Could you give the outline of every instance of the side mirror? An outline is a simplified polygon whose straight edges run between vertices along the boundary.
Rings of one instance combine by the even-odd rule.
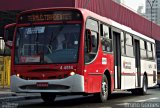
[[[13,40],[14,32],[16,25],[16,23],[11,23],[13,24],[9,24],[4,27],[4,41],[7,47],[8,46],[10,48],[12,48],[12,44]]]
[[[11,54],[11,49],[4,44],[4,39],[2,38],[0,38],[1,47],[0,50],[0,56],[10,56]]]
[[[89,54],[92,50],[92,39],[91,30],[87,29],[86,30],[86,41],[87,51]]]

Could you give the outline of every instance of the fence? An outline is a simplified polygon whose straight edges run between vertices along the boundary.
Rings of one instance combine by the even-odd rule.
[[[0,87],[4,87],[2,88],[6,87],[10,87],[10,69],[11,57],[9,56],[0,56]]]

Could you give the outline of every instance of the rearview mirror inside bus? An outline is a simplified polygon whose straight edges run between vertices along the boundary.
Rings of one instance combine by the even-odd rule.
[[[4,41],[7,47],[8,46],[10,48],[12,48],[12,44],[13,40],[14,32],[16,24],[14,23],[10,24],[9,24],[4,27]]]
[[[91,30],[87,29],[86,30],[86,41],[87,51],[89,54],[92,50],[92,39]]]

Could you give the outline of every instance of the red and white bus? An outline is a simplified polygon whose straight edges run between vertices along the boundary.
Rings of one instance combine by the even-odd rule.
[[[16,24],[10,27],[6,27],[5,36],[5,40],[7,45],[8,38],[13,35],[8,35],[11,28],[15,27],[13,39],[11,37],[8,45],[12,50],[11,83],[11,90],[14,92],[41,93],[42,99],[46,102],[51,102],[55,100],[56,95],[65,94],[94,94],[102,102],[106,102],[108,97],[113,91],[120,90],[125,90],[132,91],[132,93],[145,94],[147,93],[147,88],[156,85],[157,81],[157,69],[155,53],[155,40],[148,37],[110,19],[98,15],[86,9],[74,8],[46,8],[42,9],[36,9],[23,12],[18,15]]]

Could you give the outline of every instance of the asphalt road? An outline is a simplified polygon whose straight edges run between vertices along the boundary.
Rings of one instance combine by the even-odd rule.
[[[143,96],[133,95],[129,92],[118,92],[114,93],[108,101],[107,103],[99,103],[94,99],[92,95],[90,96],[69,96],[57,97],[55,103],[50,105],[49,105],[45,103],[40,99],[36,99],[19,101],[9,102],[5,105],[4,105],[4,108],[11,108],[9,107],[5,107],[6,106],[12,106],[12,108],[141,108],[160,108],[160,88],[150,88],[152,89],[148,89],[148,94]]]

